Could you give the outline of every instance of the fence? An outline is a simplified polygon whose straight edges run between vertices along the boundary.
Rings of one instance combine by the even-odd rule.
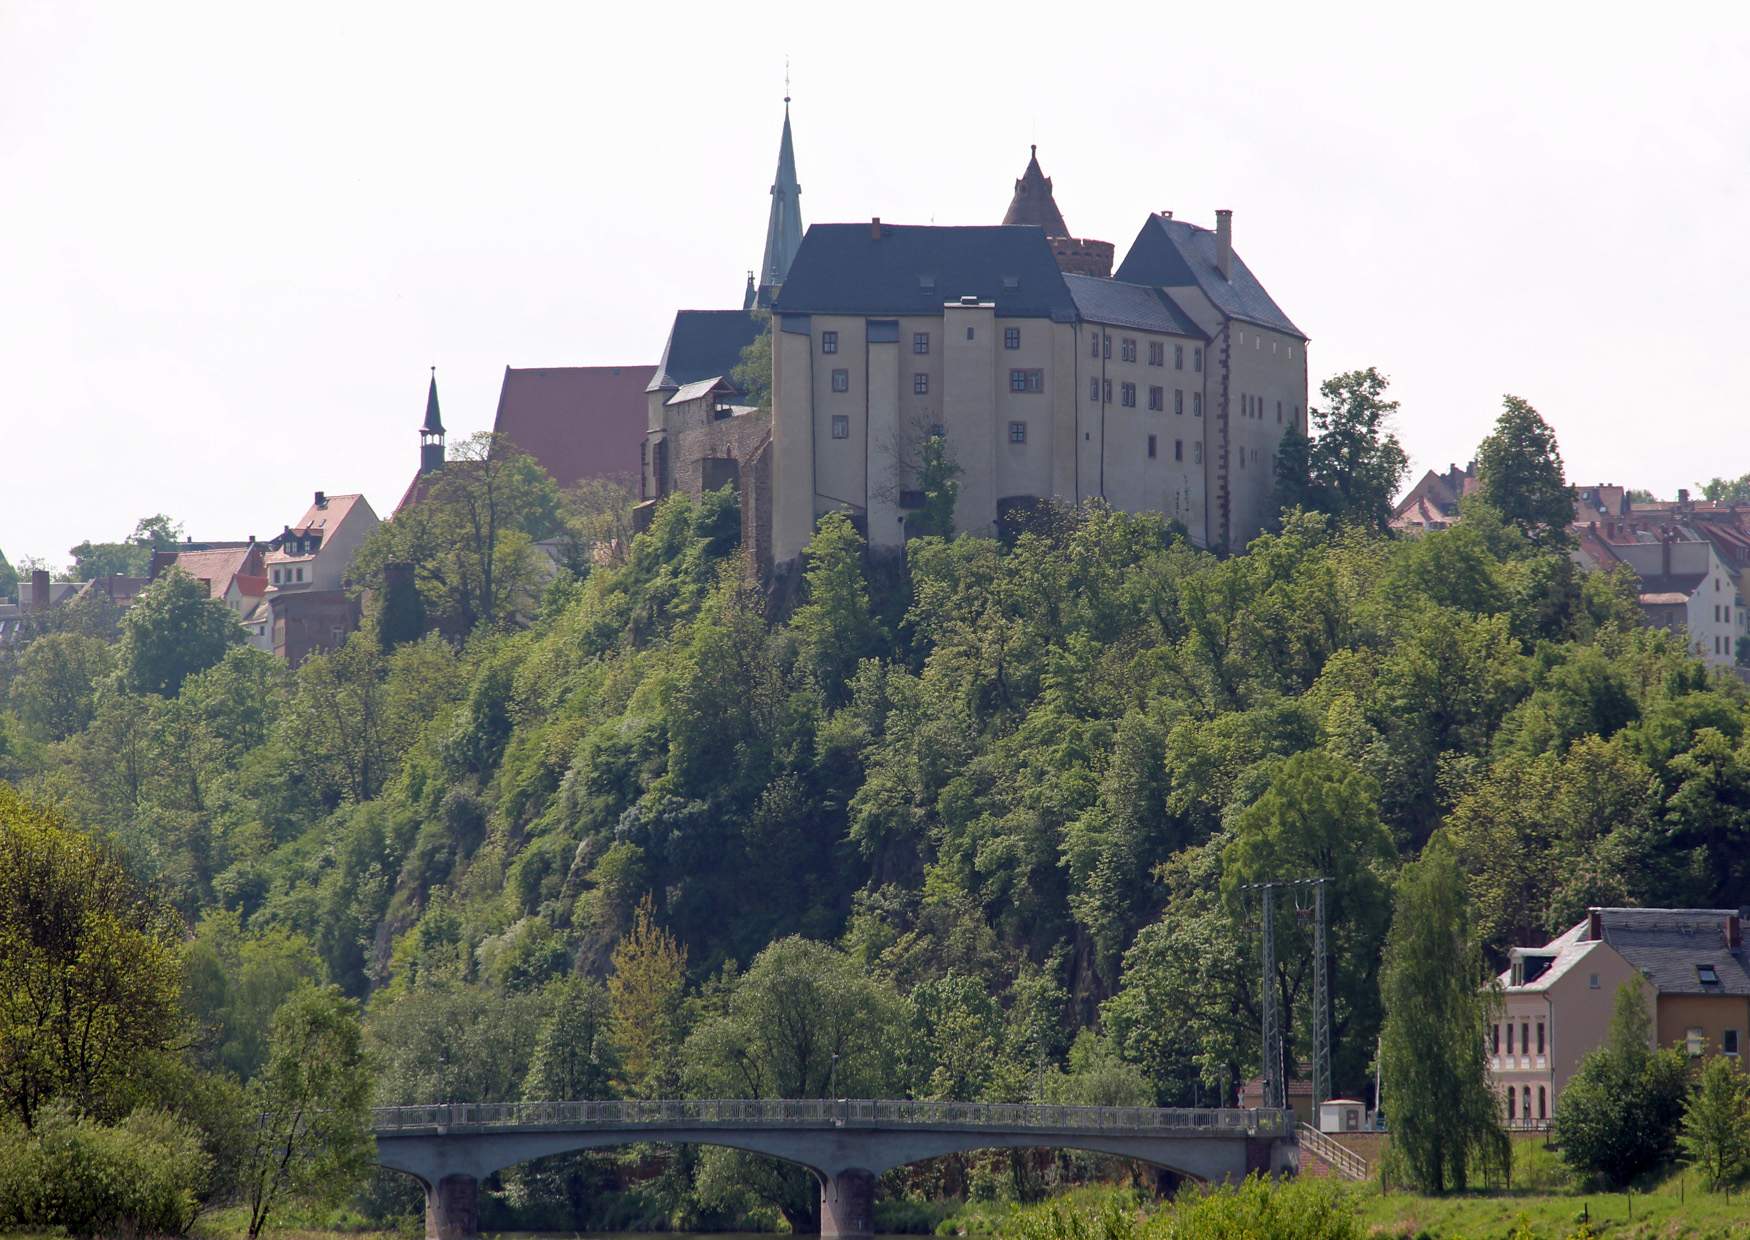
[[[1276,1137],[1289,1132],[1289,1113],[1270,1109],[1095,1107],[919,1101],[849,1100],[704,1100],[460,1103],[376,1108],[372,1115],[379,1134],[416,1129],[543,1127],[661,1128],[834,1126],[841,1127],[946,1127],[1003,1130],[1026,1129],[1116,1132],[1147,1135],[1157,1133]]]
[[[1297,1136],[1303,1149],[1309,1150],[1333,1169],[1336,1173],[1349,1180],[1366,1181],[1370,1175],[1368,1163],[1362,1157],[1312,1126],[1302,1123],[1297,1128]]]

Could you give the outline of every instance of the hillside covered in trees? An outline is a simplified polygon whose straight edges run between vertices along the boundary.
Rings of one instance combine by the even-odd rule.
[[[109,845],[175,908],[190,936],[184,992],[199,1070],[248,1079],[263,1068],[268,1018],[301,979],[329,980],[363,1004],[379,1103],[647,1096],[865,1096],[1186,1104],[1227,1096],[1258,1069],[1258,931],[1240,885],[1265,878],[1330,875],[1336,1087],[1367,1089],[1381,1016],[1378,975],[1396,869],[1444,831],[1465,874],[1489,952],[1566,928],[1588,904],[1736,905],[1750,864],[1750,703],[1737,681],[1710,678],[1671,635],[1646,628],[1624,579],[1580,573],[1550,533],[1479,501],[1456,528],[1402,541],[1363,521],[1295,508],[1242,555],[1216,558],[1155,517],[1048,509],[1014,540],[918,538],[902,562],[871,562],[847,518],[823,519],[797,589],[775,604],[744,569],[733,497],[670,498],[618,562],[581,557],[531,606],[424,573],[418,622],[379,609],[344,648],[289,673],[271,657],[236,645],[174,576],[152,587],[125,620],[69,613],[5,654],[0,777]],[[497,1209],[561,1225],[809,1219],[814,1193],[800,1172],[708,1150],[659,1164],[572,1155],[505,1176]],[[1002,1155],[910,1171],[919,1189],[1033,1191],[1071,1166]],[[1311,934],[1288,923],[1275,984],[1301,1054],[1310,1043]],[[360,558],[365,566],[441,544],[435,509]],[[167,648],[154,624],[195,636]]]

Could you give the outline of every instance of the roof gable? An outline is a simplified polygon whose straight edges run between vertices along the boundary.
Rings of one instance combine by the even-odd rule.
[[[730,374],[739,363],[742,351],[762,333],[766,319],[750,309],[735,310],[681,310],[677,312],[660,362],[649,378],[645,391],[665,390],[711,377]]]
[[[570,487],[587,478],[637,475],[641,470],[639,450],[647,425],[646,387],[654,373],[648,365],[516,369],[506,366],[493,429],[540,463],[561,487]]]
[[[941,315],[944,305],[970,295],[995,304],[998,316],[1050,318],[1064,323],[1075,320],[1075,307],[1044,231],[1036,227],[980,226],[909,226],[874,223],[817,224],[809,228],[775,308],[783,313],[870,315]]]
[[[1305,339],[1302,333],[1277,305],[1237,253],[1233,255],[1231,280],[1223,278],[1217,265],[1217,240],[1214,231],[1159,215],[1150,215],[1115,275],[1121,281],[1173,288],[1195,286],[1225,315]]]

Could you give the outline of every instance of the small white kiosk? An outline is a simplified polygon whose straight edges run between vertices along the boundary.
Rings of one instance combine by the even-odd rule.
[[[1323,1133],[1350,1133],[1365,1131],[1366,1103],[1356,1100],[1338,1098],[1323,1101],[1319,1107],[1318,1128]]]

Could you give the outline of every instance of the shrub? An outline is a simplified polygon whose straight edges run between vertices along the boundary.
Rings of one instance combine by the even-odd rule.
[[[75,1236],[111,1236],[121,1234],[183,1234],[193,1223],[211,1164],[195,1129],[162,1111],[140,1111],[116,1126],[102,1126],[56,1106],[43,1110],[34,1129],[0,1133],[0,1227],[62,1227]]]

